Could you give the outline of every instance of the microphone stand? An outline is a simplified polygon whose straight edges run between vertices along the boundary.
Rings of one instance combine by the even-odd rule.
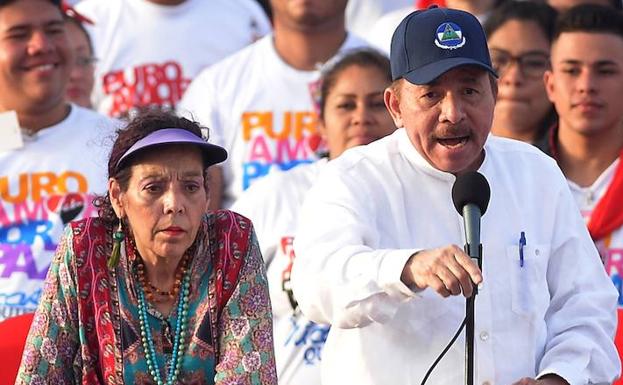
[[[466,298],[466,328],[465,353],[466,385],[474,385],[474,337],[475,311],[475,298],[478,293],[477,285],[473,285],[473,290],[472,295],[468,298]],[[482,244],[478,244],[478,254],[474,255],[470,249],[470,244],[466,243],[463,250],[473,259],[477,260],[478,267],[482,272]]]

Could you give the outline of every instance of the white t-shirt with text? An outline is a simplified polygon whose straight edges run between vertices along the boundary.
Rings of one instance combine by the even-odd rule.
[[[69,221],[97,215],[97,211],[92,202],[94,195],[105,193],[107,184],[107,160],[114,137],[114,129],[118,123],[93,111],[72,105],[70,114],[60,123],[42,130],[33,137],[25,140],[24,148],[0,152],[0,320],[32,311],[37,307],[48,268],[64,227]]]
[[[85,25],[91,34],[97,59],[96,68],[95,102],[99,111],[113,117],[124,116],[134,108],[149,105],[175,107],[193,78],[203,69],[243,48],[271,31],[270,21],[255,0],[187,0],[178,5],[172,6],[159,5],[147,0],[116,0],[112,1],[84,0],[75,7],[78,11],[93,21],[93,25]]]
[[[224,179],[223,207],[229,207],[253,182],[266,175],[273,169],[286,170],[301,164],[316,160],[315,152],[320,142],[317,124],[318,120],[314,100],[318,87],[319,71],[304,71],[295,69],[283,61],[274,48],[273,35],[268,35],[261,40],[202,72],[191,84],[178,108],[179,114],[192,116],[210,129],[210,141],[225,147],[229,153],[229,159],[222,164]],[[365,46],[364,41],[349,34],[339,51]]]

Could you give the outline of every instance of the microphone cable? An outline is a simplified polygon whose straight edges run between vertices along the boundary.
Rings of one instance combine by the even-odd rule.
[[[437,365],[449,350],[454,343],[457,339],[463,330],[466,324],[467,320],[467,315],[461,323],[459,328],[455,334],[447,345],[441,353],[436,359],[433,363],[428,370],[421,383],[421,385],[424,385],[433,371]]]

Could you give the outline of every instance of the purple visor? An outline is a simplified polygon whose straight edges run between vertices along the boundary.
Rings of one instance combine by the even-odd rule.
[[[117,171],[122,165],[126,161],[133,155],[145,149],[162,146],[176,144],[186,144],[198,146],[202,152],[203,158],[206,162],[205,167],[222,162],[227,159],[227,153],[225,149],[219,146],[207,142],[193,133],[183,129],[177,128],[166,128],[155,131],[138,141],[125,152],[116,164]]]

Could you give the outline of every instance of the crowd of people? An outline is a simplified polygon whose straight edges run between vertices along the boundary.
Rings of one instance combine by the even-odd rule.
[[[465,337],[461,336],[441,354],[465,320],[465,298],[476,297],[476,384],[618,384],[623,354],[623,327],[616,326],[623,309],[623,113],[616,100],[623,92],[623,5],[620,0],[269,0],[9,0],[0,2],[0,212],[0,327],[20,318],[31,331],[14,354],[22,354],[20,367],[1,369],[0,379],[19,384],[391,384],[458,384],[465,377]],[[476,172],[485,176],[492,196],[482,211],[482,260],[474,261],[463,247],[465,223],[453,204],[452,189],[457,177]]]

